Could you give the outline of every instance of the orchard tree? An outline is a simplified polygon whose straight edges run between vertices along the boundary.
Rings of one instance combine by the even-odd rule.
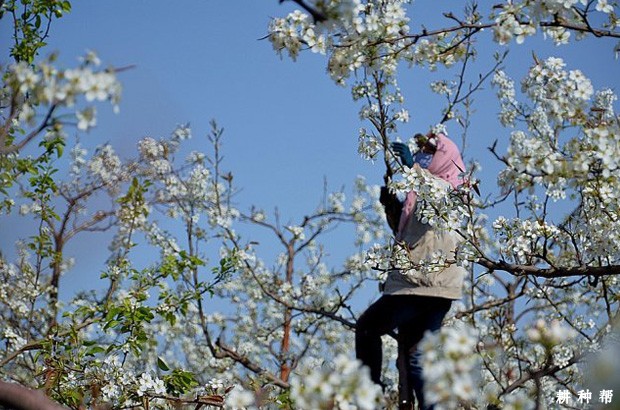
[[[120,102],[119,68],[103,69],[95,53],[88,53],[77,68],[57,68],[53,57],[38,62],[35,57],[58,10],[70,11],[69,2],[22,2],[21,18],[16,2],[0,2],[0,21],[9,19],[14,26],[13,64],[3,68],[0,135],[0,211],[5,224],[19,213],[32,221],[33,233],[16,241],[16,251],[0,251],[0,375],[0,404],[22,408],[56,408],[45,396],[69,408],[288,408],[311,409],[396,407],[397,376],[393,363],[386,363],[386,392],[371,383],[367,371],[352,359],[353,331],[359,312],[352,307],[364,283],[382,281],[388,269],[410,269],[387,227],[377,188],[359,178],[352,193],[326,191],[315,208],[294,221],[283,222],[278,211],[270,215],[255,204],[245,208],[235,203],[234,174],[222,157],[224,131],[214,121],[207,135],[211,150],[182,156],[181,148],[193,136],[190,127],[182,124],[165,137],[140,139],[135,156],[122,159],[108,143],[91,152],[78,143],[70,144],[66,127],[84,131],[96,125],[96,104]],[[349,87],[365,124],[357,136],[362,157],[381,160],[385,184],[398,194],[415,189],[421,204],[417,212],[432,225],[457,232],[463,239],[456,255],[436,255],[415,264],[428,271],[455,262],[469,268],[465,299],[449,315],[445,328],[422,341],[429,398],[443,408],[545,408],[558,402],[557,391],[567,391],[575,403],[580,390],[618,387],[618,360],[590,360],[591,353],[608,352],[607,337],[617,319],[620,263],[619,199],[620,124],[612,89],[595,90],[583,73],[557,58],[536,58],[518,88],[502,68],[510,62],[503,49],[526,42],[540,32],[559,45],[591,36],[612,42],[620,38],[615,4],[604,1],[506,1],[490,6],[471,3],[462,10],[444,13],[446,25],[411,30],[409,16],[417,10],[405,1],[295,1],[298,10],[270,22],[268,37],[277,53],[296,59],[304,50],[326,55],[328,75],[339,85]],[[408,115],[406,97],[397,84],[400,70],[445,70],[457,80],[432,82],[431,90],[445,97],[447,103],[432,131],[460,128],[466,141],[475,93],[491,83],[497,92],[499,117],[508,144],[489,143],[489,157],[502,165],[495,192],[481,183],[475,156],[464,171],[467,183],[448,195],[420,172],[402,167],[388,147]],[[66,301],[58,297],[64,273],[73,265],[66,244],[79,239],[90,240],[99,230],[112,233],[108,262],[100,270],[101,284]],[[342,225],[355,226],[357,251],[341,266],[327,265],[331,231]],[[476,40],[490,35],[500,50],[472,82],[469,71],[478,54]],[[280,252],[273,260],[259,253],[256,239],[243,233],[248,225],[269,233]],[[138,263],[138,251],[155,255],[147,267]],[[388,355],[395,359],[395,341],[387,337]],[[603,370],[617,379],[596,381]],[[219,312],[216,301],[225,301],[230,308]]]
[[[296,59],[303,49],[326,55],[328,72],[337,84],[350,87],[354,99],[364,102],[359,114],[370,126],[359,131],[359,152],[369,158],[385,158],[385,181],[396,193],[414,189],[426,205],[417,208],[419,216],[433,225],[458,232],[464,240],[456,255],[427,261],[428,267],[445,265],[450,257],[472,269],[464,307],[453,316],[460,324],[470,326],[452,334],[448,327],[440,337],[446,350],[438,354],[435,340],[427,342],[427,377],[431,379],[429,397],[445,407],[499,405],[543,408],[554,402],[556,391],[567,389],[574,397],[587,386],[579,365],[589,351],[598,347],[618,315],[619,236],[617,196],[620,188],[618,176],[619,119],[613,108],[617,97],[611,89],[596,90],[580,70],[568,68],[562,59],[550,57],[542,61],[534,55],[532,67],[522,80],[519,95],[513,80],[501,68],[506,55],[498,51],[489,71],[467,83],[467,67],[478,55],[475,42],[488,32],[499,45],[520,44],[540,32],[560,46],[589,36],[617,42],[619,35],[616,5],[603,1],[510,1],[488,7],[471,3],[461,13],[445,12],[446,26],[411,30],[408,12],[416,12],[406,1],[348,1],[316,2],[294,1],[301,9],[271,22],[270,38],[276,51]],[[478,180],[475,163],[464,172],[469,183],[448,197],[415,169],[403,169],[388,147],[391,136],[409,116],[404,108],[405,98],[398,86],[398,72],[407,66],[434,69],[457,67],[457,80],[432,83],[430,89],[446,97],[447,104],[432,132],[444,131],[451,120],[466,129],[470,124],[471,97],[490,76],[500,103],[499,122],[508,129],[508,151],[499,153],[496,142],[488,143],[492,155],[505,166],[498,177],[498,194],[484,199],[477,196]],[[488,222],[485,213],[507,200],[515,204],[509,214]],[[379,269],[394,268],[391,249],[373,254],[372,262]],[[470,363],[475,358],[483,368],[481,372]]]

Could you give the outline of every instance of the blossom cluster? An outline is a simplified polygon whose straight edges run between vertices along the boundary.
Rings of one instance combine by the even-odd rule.
[[[139,171],[158,182],[156,183],[155,201],[165,206],[167,210],[167,216],[184,220],[197,225],[202,215],[206,215],[210,227],[230,226],[233,220],[239,216],[238,211],[232,207],[220,202],[214,207],[217,197],[227,189],[221,182],[217,181],[211,170],[205,166],[205,155],[197,152],[190,153],[185,160],[185,166],[182,172],[175,167],[175,157],[183,140],[191,139],[191,130],[188,125],[179,125],[172,133],[171,137],[158,140],[152,137],[145,137],[137,144],[143,164]],[[151,225],[149,237],[153,245],[167,235],[162,232],[155,225]],[[175,248],[174,241],[168,237],[165,241]]]
[[[97,148],[93,156],[87,165],[89,173],[92,177],[99,181],[112,190],[118,189],[118,184],[128,179],[127,168],[123,169],[122,163],[118,155],[110,144],[106,144]]]
[[[89,362],[83,374],[71,371],[67,372],[60,383],[62,388],[68,390],[74,390],[78,388],[87,388],[90,383],[96,383],[99,387],[97,400],[103,403],[108,403],[116,405],[133,405],[140,401],[144,395],[164,395],[166,391],[164,381],[148,372],[136,372],[134,368],[125,363],[116,355],[110,355],[101,361],[97,359]]]
[[[535,35],[540,27],[544,34],[552,39],[556,45],[568,44],[571,36],[570,27],[581,27],[585,19],[595,19],[590,15],[595,11],[602,14],[595,17],[597,21],[607,18],[606,26],[611,28],[615,27],[613,12],[615,7],[607,0],[596,0],[596,7],[591,7],[588,0],[544,0],[540,1],[528,0],[521,1],[508,1],[498,6],[499,11],[493,15],[495,24],[493,28],[495,41],[501,44],[506,44],[514,39],[517,44],[522,44],[526,38]],[[585,36],[584,31],[578,32],[577,39]],[[558,22],[564,24],[540,24]]]
[[[560,321],[554,320],[549,323],[542,319],[540,319],[535,322],[534,326],[528,329],[526,333],[530,341],[541,344],[549,348],[562,343],[575,337],[575,330],[567,326],[563,326]]]
[[[271,41],[275,50],[281,54],[284,49],[295,60],[303,46],[313,51],[324,54],[329,53],[328,71],[335,81],[342,83],[356,70],[364,66],[378,68],[381,63],[383,68],[395,69],[395,61],[381,58],[381,53],[387,49],[394,51],[399,47],[380,43],[388,39],[399,41],[409,30],[407,17],[404,8],[407,1],[400,0],[389,2],[350,0],[341,0],[316,4],[323,17],[323,21],[314,21],[310,15],[298,10],[291,13],[286,17],[273,19],[269,28]]]
[[[454,263],[454,255],[447,255],[440,251],[435,251],[426,256],[422,259],[418,260],[412,260],[410,252],[406,244],[398,243],[394,245],[390,260],[390,268],[399,270],[403,275],[407,276],[411,275],[419,280],[420,274],[423,277],[432,277],[433,274],[439,272]],[[372,257],[376,257],[373,253]]]
[[[522,91],[534,105],[530,107],[517,101],[513,82],[501,71],[494,77],[502,107],[502,123],[513,126],[516,119],[523,119],[528,130],[516,130],[511,133],[509,146],[504,160],[507,166],[499,175],[499,185],[506,191],[529,192],[530,200],[536,197],[538,187],[542,188],[546,197],[554,201],[569,200],[579,197],[580,206],[563,220],[553,223],[532,220],[528,222],[496,222],[496,229],[503,230],[502,236],[510,243],[507,249],[520,248],[522,254],[528,249],[548,247],[552,242],[542,242],[555,236],[558,244],[564,244],[555,257],[565,264],[594,263],[597,255],[617,255],[620,244],[616,222],[620,216],[617,205],[610,199],[620,194],[620,180],[617,176],[620,142],[617,137],[620,133],[618,118],[613,106],[618,97],[609,89],[594,92],[590,81],[578,70],[566,70],[564,61],[553,57],[535,63],[522,82]],[[576,248],[581,257],[581,262],[572,260]],[[531,211],[539,214],[542,208],[538,206]],[[566,127],[571,126],[573,131],[569,136]],[[508,225],[512,226],[510,232],[506,231]]]
[[[18,321],[27,317],[30,309],[28,300],[35,297],[40,291],[40,287],[36,282],[36,278],[32,268],[27,262],[19,266],[10,263],[3,259],[0,259],[0,276],[2,279],[0,282],[0,299],[3,308],[6,307],[7,311],[2,313],[7,321]],[[27,257],[28,254],[24,243],[18,245],[22,257]],[[11,297],[16,293],[23,297],[17,298]],[[16,333],[13,330],[11,334]],[[7,331],[11,328],[6,328]]]
[[[498,242],[500,257],[514,260],[518,263],[532,262],[532,258],[540,257],[548,246],[550,241],[559,239],[560,232],[558,228],[543,221],[534,221],[515,218],[508,220],[504,217],[500,217],[494,221],[493,226]]]
[[[581,119],[586,114],[587,104],[593,93],[593,88],[589,79],[585,77],[580,70],[565,71],[565,63],[561,58],[550,57],[545,60],[532,66],[522,83],[522,90],[536,105],[546,118],[536,121],[540,123],[544,121],[554,123],[565,121],[573,124],[582,123]]]
[[[416,166],[414,167],[405,169],[402,180],[392,181],[390,188],[396,192],[405,193],[409,191],[414,191],[417,195],[417,204],[415,212],[416,216],[424,223],[426,223],[438,229],[444,229],[448,231],[454,231],[461,228],[468,214],[468,211],[462,198],[459,191],[453,191],[451,186],[446,182],[434,176],[426,170]]]
[[[227,408],[230,408],[232,410],[253,410],[258,408],[254,405],[256,401],[255,396],[252,392],[246,390],[239,386],[235,386],[235,387],[227,396],[225,401]]]
[[[457,327],[443,326],[439,332],[435,333],[428,332],[420,343],[419,348],[422,354],[425,384],[425,399],[430,403],[436,403],[436,409],[451,409],[458,408],[459,403],[472,401],[478,396],[475,370],[479,368],[479,364],[475,349],[478,342],[478,336],[473,328],[461,324]]]
[[[291,396],[297,408],[310,409],[353,409],[368,410],[375,409],[382,401],[381,387],[371,381],[368,367],[362,367],[360,362],[343,355],[339,355],[330,364],[326,363],[316,369],[308,369],[295,376],[291,381]]]
[[[20,123],[34,125],[36,111],[40,106],[51,107],[74,107],[77,103],[79,97],[83,96],[88,103],[100,101],[110,101],[117,111],[121,93],[121,85],[117,80],[113,70],[96,70],[99,60],[92,54],[83,59],[83,64],[78,68],[59,70],[49,62],[42,62],[36,65],[31,65],[22,61],[7,68],[4,83],[3,95],[15,102],[22,102],[17,106],[13,108],[17,115],[16,120]],[[91,105],[76,113],[77,126],[81,130],[87,130],[96,125],[96,112],[95,107]]]

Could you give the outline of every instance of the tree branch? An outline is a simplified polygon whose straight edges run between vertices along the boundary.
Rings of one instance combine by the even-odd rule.
[[[57,107],[57,105],[52,105],[50,108],[41,124],[20,142],[9,146],[4,146],[4,144],[0,146],[0,155],[5,155],[13,153],[18,151],[25,147],[29,143],[47,127],[50,125],[50,120],[53,114]],[[1,135],[0,141],[5,141],[5,135]]]
[[[480,259],[477,264],[491,270],[498,270],[507,272],[517,276],[525,276],[529,275],[538,277],[549,278],[559,278],[581,276],[589,276],[598,277],[612,275],[620,275],[620,265],[600,266],[554,267],[544,268],[531,265],[512,264],[504,261],[493,261],[486,259]]]
[[[19,384],[0,381],[0,405],[6,406],[11,409],[18,410],[67,410],[66,408],[57,404],[44,395],[41,391],[33,390]]]
[[[581,26],[582,25],[573,24],[563,21],[553,21],[549,22],[540,22],[540,27],[558,27],[563,28],[574,31],[579,32],[589,33],[597,37],[601,37],[620,38],[620,33],[611,31],[611,30],[593,28],[589,24]]]
[[[250,359],[237,353],[234,349],[224,344],[219,337],[216,342],[216,346],[219,348],[216,354],[216,358],[229,358],[240,364],[249,370],[257,374],[265,377],[275,385],[282,388],[287,389],[290,387],[289,383],[282,380],[251,361]]]
[[[523,376],[519,379],[514,382],[504,389],[502,395],[508,394],[521,386],[530,380],[537,380],[543,377],[547,376],[552,375],[575,364],[582,356],[578,354],[575,354],[569,359],[567,363],[560,365],[547,366],[537,370],[530,370]]]

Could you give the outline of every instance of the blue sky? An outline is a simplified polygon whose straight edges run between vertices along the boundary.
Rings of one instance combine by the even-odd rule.
[[[240,208],[247,210],[253,204],[269,212],[278,206],[284,222],[299,220],[320,202],[325,177],[330,188],[352,187],[356,175],[364,175],[371,183],[380,183],[383,171],[381,162],[374,166],[357,155],[358,128],[368,125],[359,121],[357,104],[352,101],[349,90],[335,85],[326,73],[326,61],[323,56],[306,53],[295,64],[288,59],[280,60],[267,40],[259,40],[266,35],[270,16],[283,16],[294,8],[288,3],[281,4],[276,0],[186,0],[179,2],[156,0],[75,0],[72,13],[54,23],[48,47],[42,53],[60,50],[59,66],[72,66],[87,49],[96,51],[105,65],[136,67],[119,75],[124,87],[120,113],[115,115],[107,105],[99,106],[98,128],[79,137],[87,147],[110,141],[121,154],[131,157],[139,139],[148,135],[156,138],[170,134],[177,124],[190,122],[194,135],[189,149],[207,150],[208,121],[215,118],[224,129],[225,170],[233,171],[236,185],[242,189],[236,200]],[[570,69],[579,68],[592,79],[596,89],[607,86],[619,91],[619,66],[613,55],[613,42],[605,40],[583,42],[560,48],[539,38],[527,40],[523,46],[514,46],[505,64],[507,71],[519,80],[532,62],[532,48],[541,59],[554,54],[563,57]],[[500,127],[496,119],[499,108],[489,84],[485,90],[475,96],[477,103],[466,151],[466,161],[475,158],[483,164],[483,193],[492,192],[499,166],[485,149],[497,138],[503,146],[510,132]],[[425,69],[403,70],[400,81],[413,121],[402,126],[399,135],[404,138],[427,129],[439,120],[443,101],[428,90],[429,78],[453,78],[453,72],[430,73]],[[414,2],[411,26],[414,31],[422,24],[429,28],[450,24],[441,15],[442,11],[459,11],[463,1],[432,2],[427,0]],[[480,58],[471,73],[472,78],[493,64],[489,57],[499,47],[489,41],[491,32],[480,36]],[[345,230],[335,236],[329,251],[336,260],[341,260],[351,248],[353,232]],[[93,277],[77,269],[68,273],[65,281],[77,287],[88,286]],[[99,266],[107,255],[103,251],[90,254],[94,266]],[[8,248],[15,238],[3,234],[0,243],[3,249]],[[460,141],[459,131],[453,123],[448,128],[455,140]],[[83,242],[76,252],[92,247],[98,240]],[[0,30],[0,38],[9,39],[5,20]],[[0,61],[7,62],[6,53]]]

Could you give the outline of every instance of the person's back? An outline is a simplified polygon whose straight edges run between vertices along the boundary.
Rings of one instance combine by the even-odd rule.
[[[408,295],[431,296],[453,299],[461,299],[464,278],[467,272],[464,268],[455,264],[455,251],[461,239],[457,232],[431,228],[429,224],[424,223],[415,217],[411,217],[407,222],[400,236],[400,251],[405,253],[409,266],[403,266],[398,269],[394,269],[389,272],[383,288],[383,293],[389,295]],[[444,266],[433,266],[434,260]]]

